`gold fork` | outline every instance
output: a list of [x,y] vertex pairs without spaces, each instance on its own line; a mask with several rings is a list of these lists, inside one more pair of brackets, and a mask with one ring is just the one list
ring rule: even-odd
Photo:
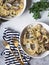
[[18,60],[18,62],[22,65],[24,65],[24,62],[23,61],[18,59],[15,54],[10,48],[10,45],[5,41],[4,40],[3,44],[5,47],[6,48],[10,50],[13,55],[14,55],[16,60]]
[[21,54],[18,47],[18,43],[19,43],[17,39],[15,38],[13,38],[13,43],[15,47],[17,47],[19,55],[21,60],[23,61],[21,55]]
[[22,57],[20,51],[18,47],[18,43],[19,43],[17,39],[15,38],[17,37],[13,37],[13,40],[12,38],[14,46],[17,47],[19,55],[20,58],[24,65],[23,59],[22,61]]

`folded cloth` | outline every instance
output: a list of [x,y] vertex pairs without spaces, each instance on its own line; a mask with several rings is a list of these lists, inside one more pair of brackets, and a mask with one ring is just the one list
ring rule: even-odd
[[[10,44],[11,51],[12,49],[15,54],[17,58],[18,57],[20,60],[18,50],[14,45],[12,42],[12,38],[15,37],[16,37],[19,42],[19,46],[18,47],[20,51],[21,55],[25,65],[30,65],[29,62],[31,58],[32,57],[30,57],[24,53],[23,49],[21,48],[20,41],[20,33],[19,32],[9,28],[6,28],[3,35],[3,39],[8,42],[9,46]],[[21,64],[17,61],[19,60],[16,60],[14,55],[11,53],[9,49],[5,49],[4,53],[5,51],[5,64],[8,65],[12,65],[10,64],[15,65],[19,65]]]

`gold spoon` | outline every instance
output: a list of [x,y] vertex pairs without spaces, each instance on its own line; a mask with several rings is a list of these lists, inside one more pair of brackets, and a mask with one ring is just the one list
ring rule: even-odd
[[23,61],[18,59],[15,54],[10,48],[10,45],[5,41],[4,40],[3,44],[5,47],[6,48],[10,50],[13,55],[14,55],[16,60],[18,60],[21,65],[24,65],[24,62]]

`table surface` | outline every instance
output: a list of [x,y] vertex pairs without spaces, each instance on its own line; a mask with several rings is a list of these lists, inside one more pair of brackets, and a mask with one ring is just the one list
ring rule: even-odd
[[[9,21],[2,23],[2,25],[0,27],[0,53],[2,50],[3,48],[4,50],[1,40],[4,40],[2,39],[3,33],[5,29],[6,28],[10,27],[11,28],[19,31],[20,33],[23,29],[23,28],[29,24],[32,24],[32,22],[39,22],[37,21],[42,22],[43,22],[49,25],[49,17],[47,17],[48,13],[48,11],[45,11],[41,13],[42,15],[41,14],[42,18],[37,20],[36,20],[31,16],[33,15],[28,13],[30,12],[28,10],[30,6],[31,2],[31,0],[28,0],[27,2],[27,6],[25,12],[23,13],[24,14],[19,17],[16,17],[12,19]],[[32,59],[30,62],[31,65],[49,65],[49,56],[44,57],[46,58],[38,59]],[[0,65],[5,65],[4,60],[4,56],[1,57],[0,55]],[[33,0],[35,1],[37,0]]]

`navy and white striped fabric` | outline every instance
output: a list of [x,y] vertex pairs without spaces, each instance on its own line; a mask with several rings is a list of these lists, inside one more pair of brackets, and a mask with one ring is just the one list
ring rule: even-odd
[[[20,37],[20,33],[19,32],[9,28],[6,28],[4,32],[3,39],[8,42],[9,45],[10,43],[10,47],[11,49],[20,60],[18,50],[14,45],[12,42],[12,38],[15,37],[16,37],[18,41],[20,42]],[[16,60],[14,55],[11,53],[9,49],[6,49],[5,52],[5,64],[7,65],[16,64],[14,65],[19,65],[21,64],[17,61],[19,60]],[[25,54],[21,47],[20,43],[19,44],[19,46],[18,46],[23,60],[25,64],[25,65],[29,65],[29,61],[31,58]]]

